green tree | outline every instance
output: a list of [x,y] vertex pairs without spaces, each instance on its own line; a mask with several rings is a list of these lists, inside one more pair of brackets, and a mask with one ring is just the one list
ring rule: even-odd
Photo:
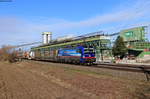
[[124,41],[122,37],[118,36],[113,46],[112,52],[115,57],[118,56],[116,57],[123,58],[124,57],[127,51],[127,47],[125,45]]

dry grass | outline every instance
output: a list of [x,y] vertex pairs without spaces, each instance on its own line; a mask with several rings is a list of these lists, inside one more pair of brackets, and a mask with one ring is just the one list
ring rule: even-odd
[[[53,63],[34,61],[26,61],[19,64],[24,71],[26,69],[38,74],[43,74],[47,76],[51,76],[60,80],[61,81],[70,85],[73,87],[81,89],[85,91],[86,92],[92,93],[96,95],[101,97],[105,97],[105,99],[150,99],[150,84],[144,80],[146,78],[143,77],[145,77],[143,73],[143,75],[138,73],[137,74],[131,73],[124,71],[120,71],[110,70],[99,68],[93,68],[81,66],[66,64]],[[142,79],[136,79],[137,75],[138,77],[138,78],[142,77],[144,78],[143,81]],[[131,76],[132,76],[133,79],[127,78]],[[119,75],[119,76],[116,75],[120,74]]]

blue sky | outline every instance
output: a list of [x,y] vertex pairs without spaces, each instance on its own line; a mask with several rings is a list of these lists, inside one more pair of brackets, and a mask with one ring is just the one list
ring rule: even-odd
[[120,30],[135,27],[137,26],[148,25],[150,24],[150,0],[12,0],[12,2],[0,2],[0,46],[10,44],[15,45],[24,43],[28,43],[32,42],[41,41],[41,32],[45,31],[49,31],[53,32],[53,38],[55,38],[68,35],[74,35],[74,36],[88,33],[102,30],[107,33],[112,33],[120,31]]

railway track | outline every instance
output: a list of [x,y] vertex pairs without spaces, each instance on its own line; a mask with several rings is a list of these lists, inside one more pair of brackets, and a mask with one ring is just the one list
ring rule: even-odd
[[108,64],[103,63],[99,64],[94,66],[94,64],[92,67],[100,68],[104,68],[116,70],[119,70],[133,72],[144,73],[147,79],[147,81],[150,81],[150,66],[142,65],[138,65],[124,64]]
[[150,71],[150,66],[141,65],[137,65],[125,64],[108,64],[103,63],[99,64],[93,67],[103,68],[114,69],[129,71],[134,72],[141,72],[142,74],[143,70],[148,71]]

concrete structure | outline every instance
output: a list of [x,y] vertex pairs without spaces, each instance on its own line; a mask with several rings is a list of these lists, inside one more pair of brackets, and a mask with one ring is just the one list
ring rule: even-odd
[[43,39],[43,44],[47,44],[50,43],[51,39],[52,41],[52,32],[44,32],[42,33]]

